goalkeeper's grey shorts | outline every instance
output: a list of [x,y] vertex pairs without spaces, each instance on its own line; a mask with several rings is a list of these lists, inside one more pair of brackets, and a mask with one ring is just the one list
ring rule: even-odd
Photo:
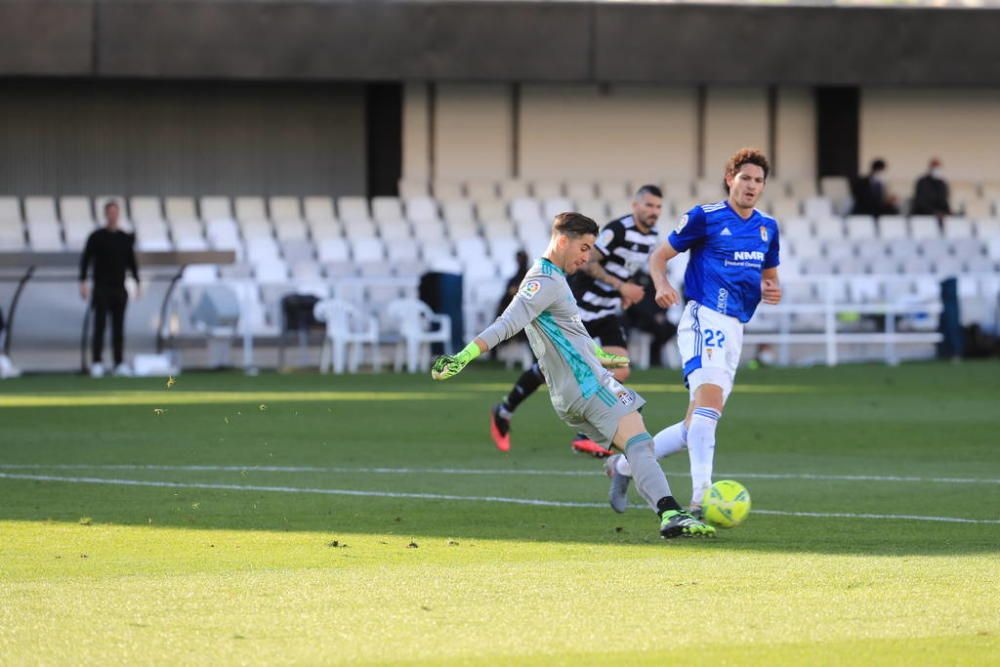
[[569,426],[577,431],[586,435],[602,446],[609,447],[618,428],[620,420],[625,416],[640,409],[646,402],[638,393],[609,378],[611,392],[601,391],[587,399],[581,398],[574,402],[564,411],[556,410],[561,419]]

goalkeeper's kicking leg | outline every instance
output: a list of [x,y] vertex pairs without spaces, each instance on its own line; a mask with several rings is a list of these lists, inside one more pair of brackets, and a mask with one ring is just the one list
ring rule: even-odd
[[646,429],[641,416],[638,412],[631,412],[621,418],[613,439],[614,446],[623,452],[631,467],[632,477],[640,494],[661,518],[660,531],[663,538],[685,537],[707,537],[714,536],[716,530],[684,511],[673,496],[668,481],[657,461],[653,449],[653,439]]

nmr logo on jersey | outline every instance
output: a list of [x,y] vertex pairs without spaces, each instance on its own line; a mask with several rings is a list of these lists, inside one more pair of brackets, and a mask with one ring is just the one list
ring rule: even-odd
[[[759,251],[735,251],[733,257],[734,261],[758,261],[763,262],[765,258],[764,252]],[[763,233],[763,228],[761,228]]]

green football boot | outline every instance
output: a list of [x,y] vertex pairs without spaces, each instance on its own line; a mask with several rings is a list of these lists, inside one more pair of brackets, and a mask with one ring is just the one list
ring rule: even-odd
[[663,513],[661,520],[660,534],[665,540],[677,537],[714,537],[717,531],[714,527],[695,518],[686,512],[677,510],[669,510]]

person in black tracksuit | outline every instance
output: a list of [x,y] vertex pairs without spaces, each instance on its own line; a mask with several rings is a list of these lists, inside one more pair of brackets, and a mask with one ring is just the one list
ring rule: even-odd
[[[80,294],[85,301],[90,297],[94,316],[92,340],[92,360],[91,373],[98,376],[103,374],[102,358],[106,320],[110,313],[114,364],[117,373],[126,374],[128,370],[123,364],[124,330],[124,317],[128,298],[125,286],[126,271],[130,272],[138,284],[139,279],[134,248],[135,236],[118,228],[120,209],[118,202],[110,201],[104,205],[105,226],[95,231],[88,237],[80,266]],[[93,264],[93,287],[92,294],[87,281],[88,268]]]

